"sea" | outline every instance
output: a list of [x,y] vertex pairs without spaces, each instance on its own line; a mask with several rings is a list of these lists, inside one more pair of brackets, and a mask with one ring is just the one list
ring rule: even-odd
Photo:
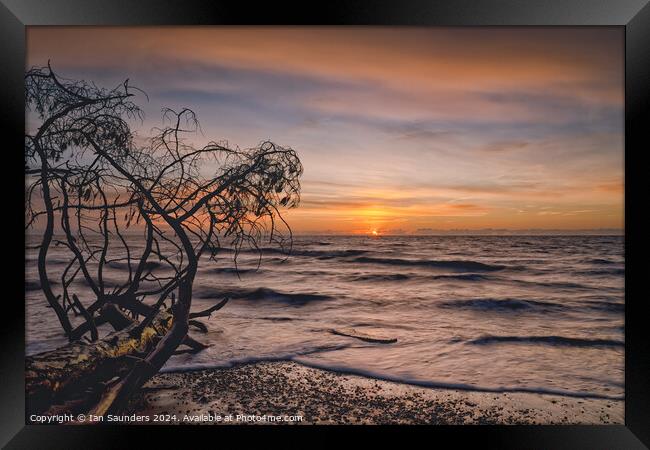
[[[363,236],[296,236],[289,255],[271,247],[262,249],[261,261],[255,252],[241,252],[235,265],[232,252],[225,251],[215,261],[202,261],[194,284],[193,311],[204,310],[227,296],[232,300],[206,320],[208,333],[190,331],[193,336],[211,346],[200,353],[175,355],[164,365],[163,372],[227,367],[250,362],[287,360],[313,367],[425,386],[492,392],[536,392],[590,398],[624,399],[624,236],[454,236]],[[35,249],[26,250],[26,354],[48,351],[66,343],[54,313],[46,304],[38,282]],[[342,330],[397,341],[390,343],[372,342],[332,332]],[[61,249],[53,248],[49,256],[53,267],[63,267],[65,259]],[[128,269],[115,263],[105,277],[119,279]],[[93,298],[81,285],[79,297],[86,303]]]

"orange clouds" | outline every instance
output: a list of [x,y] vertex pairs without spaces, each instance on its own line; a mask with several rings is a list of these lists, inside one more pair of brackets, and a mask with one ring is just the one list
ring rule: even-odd
[[487,91],[492,90],[539,90],[542,94],[551,90],[578,97],[587,102],[622,102],[622,70],[610,70],[603,79],[603,67],[622,68],[622,32],[616,28],[589,30],[562,29],[500,28],[485,30],[470,28],[297,27],[166,27],[149,28],[109,27],[104,28],[72,27],[68,28],[30,27],[28,31],[28,57],[30,61],[42,60],[57,53],[57,64],[75,63],[111,67],[117,57],[126,65],[148,64],[163,67],[173,61],[177,64],[197,62],[284,73],[298,73],[330,80],[372,82],[403,93],[434,92],[439,94],[453,90]]
[[45,64],[49,58],[60,73],[117,83],[127,77],[150,94],[150,110],[155,118],[161,106],[180,105],[197,109],[207,138],[226,139],[245,148],[267,138],[297,149],[305,168],[301,206],[287,214],[295,231],[365,232],[398,228],[409,233],[418,229],[483,228],[617,228],[623,225],[623,29],[615,27],[590,28],[508,27],[473,28],[367,27],[153,27],[149,28],[29,27],[27,35],[28,64]]

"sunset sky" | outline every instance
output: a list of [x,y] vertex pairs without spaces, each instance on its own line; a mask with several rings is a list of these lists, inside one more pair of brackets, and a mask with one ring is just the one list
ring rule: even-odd
[[568,229],[623,228],[623,158],[623,28],[354,28],[200,27],[86,28],[28,27],[28,66],[51,64],[62,77],[90,80],[113,88],[126,78],[149,95],[138,99],[146,114],[144,125],[136,124],[143,135],[159,124],[161,107],[189,107],[197,113],[205,136],[197,136],[196,143],[224,139],[244,149],[267,139],[296,149],[305,167],[301,205],[286,216],[296,232],[385,233],[425,233],[432,230],[500,228],[515,229]]

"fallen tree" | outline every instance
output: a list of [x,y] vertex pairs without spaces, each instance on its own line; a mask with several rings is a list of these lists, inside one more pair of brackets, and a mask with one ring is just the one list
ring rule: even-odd
[[[26,358],[25,382],[28,410],[33,413],[52,413],[62,411],[77,413],[92,407],[97,403],[104,390],[117,378],[132,369],[134,365],[150,352],[155,345],[170,329],[174,316],[168,311],[160,311],[148,326],[138,331],[138,323],[133,321],[125,327],[112,333],[100,340],[90,343],[79,341],[73,342],[61,348]],[[125,322],[119,322],[118,328]]]
[[[208,317],[227,303],[225,298],[203,311],[191,311],[193,284],[200,263],[214,262],[224,248],[231,251],[236,266],[239,253],[245,250],[258,251],[263,241],[290,251],[292,234],[279,209],[298,206],[302,167],[294,150],[266,141],[254,148],[242,150],[215,141],[196,148],[185,139],[200,127],[192,110],[163,110],[163,124],[144,144],[138,143],[129,123],[142,118],[142,112],[131,98],[140,91],[130,86],[127,81],[113,89],[102,89],[91,83],[61,79],[47,66],[26,72],[26,106],[40,123],[25,135],[26,227],[42,229],[38,249],[38,273],[42,293],[70,343],[60,349],[26,358],[26,391],[29,411],[91,411],[97,414],[119,411],[133,394],[177,352],[199,352],[207,346],[188,334],[190,327],[204,333],[208,327],[198,319]],[[64,268],[57,273],[50,263],[49,252],[54,246],[65,261]]]

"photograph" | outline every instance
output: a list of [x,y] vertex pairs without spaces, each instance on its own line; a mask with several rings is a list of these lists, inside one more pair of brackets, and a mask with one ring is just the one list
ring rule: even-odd
[[25,378],[26,423],[40,425],[626,425],[625,233],[626,31],[622,26],[209,26],[26,26],[25,32],[24,102]]

